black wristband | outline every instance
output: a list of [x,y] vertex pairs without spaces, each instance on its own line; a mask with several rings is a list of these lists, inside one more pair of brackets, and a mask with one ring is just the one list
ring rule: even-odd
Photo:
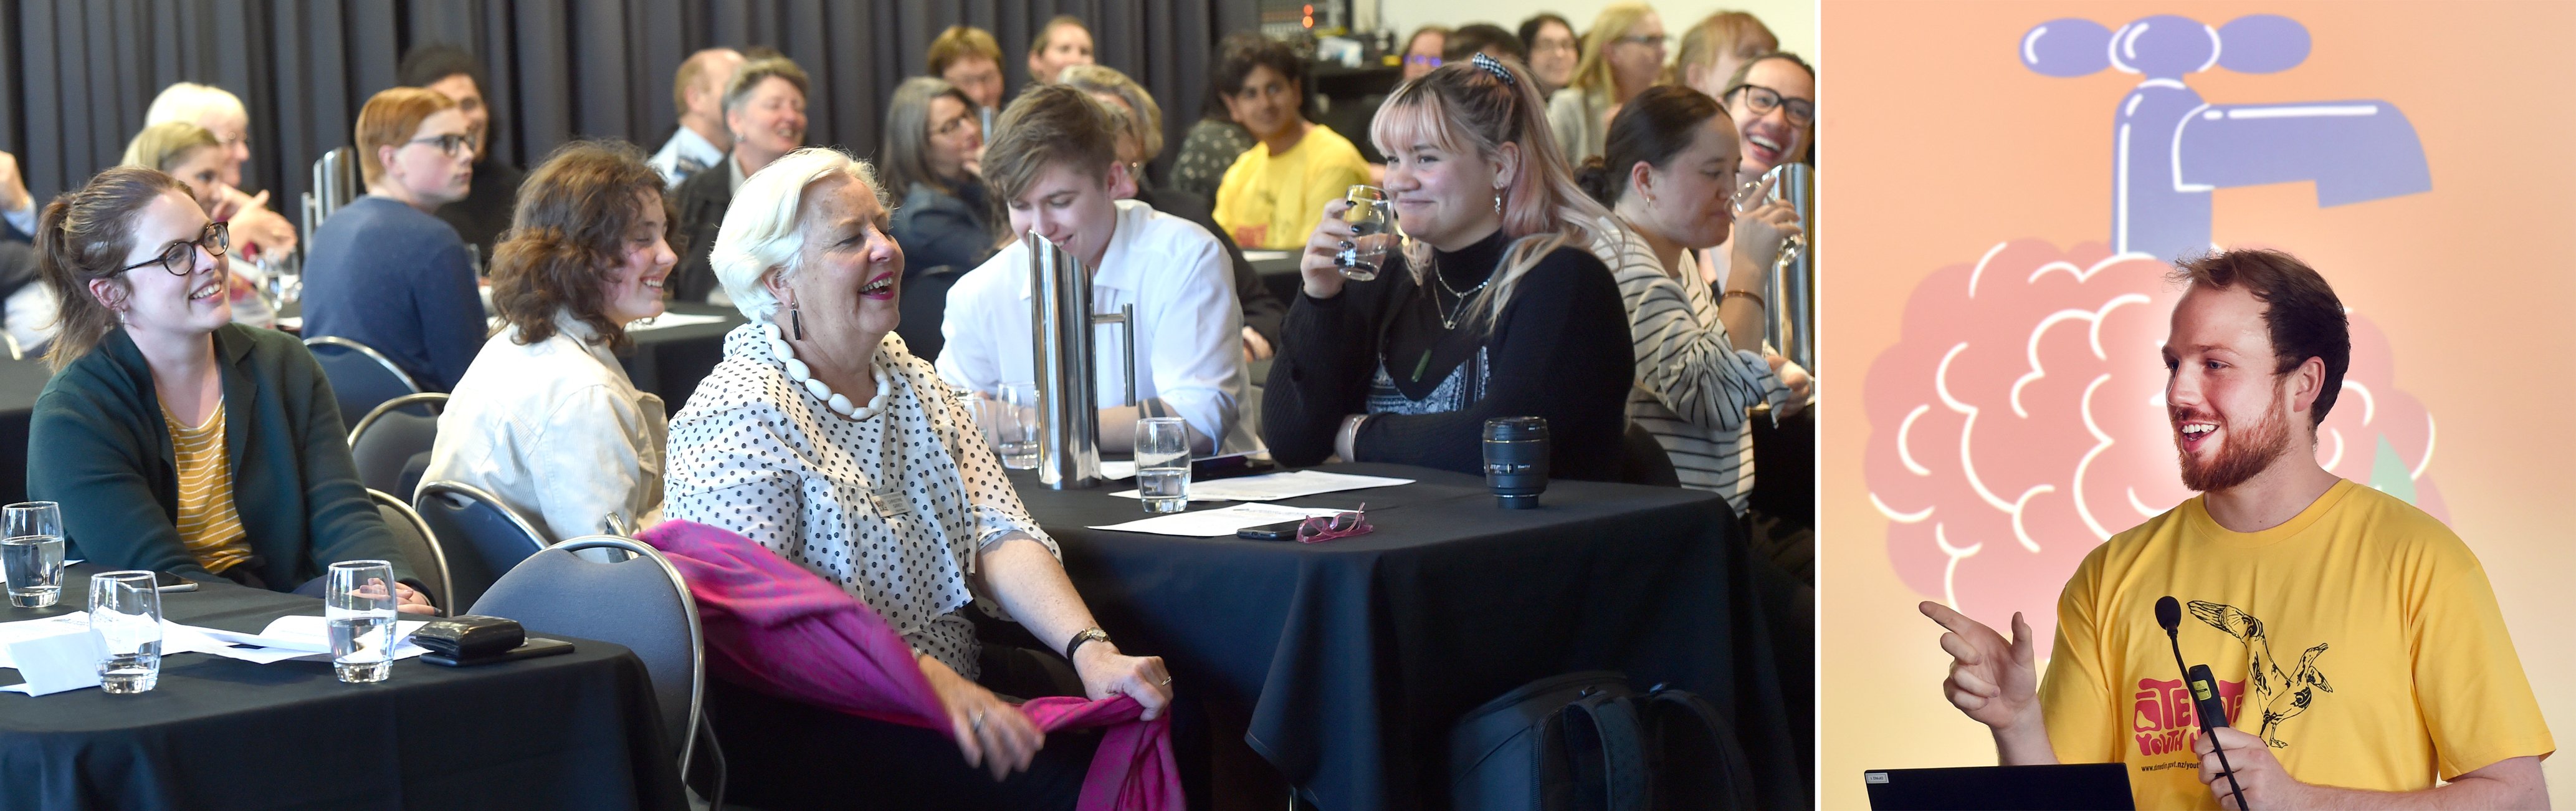
[[1109,637],[1105,631],[1096,626],[1077,633],[1068,641],[1064,650],[1064,654],[1068,664],[1075,661],[1075,654],[1082,645],[1091,641],[1108,641]]

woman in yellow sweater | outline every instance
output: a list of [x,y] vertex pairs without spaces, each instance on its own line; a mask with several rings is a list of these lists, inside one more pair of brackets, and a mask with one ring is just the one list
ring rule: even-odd
[[1293,249],[1302,246],[1318,224],[1324,203],[1341,198],[1351,185],[1369,183],[1368,164],[1346,138],[1306,119],[1302,60],[1285,43],[1267,39],[1258,47],[1230,51],[1219,67],[1218,86],[1229,89],[1223,96],[1232,116],[1260,141],[1237,158],[1224,176],[1216,195],[1214,217],[1244,248]]

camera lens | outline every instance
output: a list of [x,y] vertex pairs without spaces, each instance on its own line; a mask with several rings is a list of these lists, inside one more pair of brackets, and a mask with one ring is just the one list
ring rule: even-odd
[[1546,421],[1539,416],[1490,418],[1484,424],[1482,445],[1486,477],[1497,498],[1498,506],[1508,509],[1537,508],[1539,495],[1545,490],[1548,481],[1549,435]]

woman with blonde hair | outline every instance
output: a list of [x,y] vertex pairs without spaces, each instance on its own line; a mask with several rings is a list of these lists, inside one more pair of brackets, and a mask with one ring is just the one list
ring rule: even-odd
[[1577,188],[1544,123],[1532,77],[1516,66],[1480,55],[1467,62],[1447,64],[1395,90],[1373,121],[1371,137],[1389,158],[1385,188],[1410,244],[1400,255],[1390,254],[1374,281],[1348,281],[1336,259],[1354,236],[1341,199],[1328,203],[1301,259],[1303,293],[1287,315],[1281,352],[1271,369],[1261,422],[1267,444],[1282,464],[1304,467],[1334,455],[1348,461],[1383,461],[1469,472],[1482,470],[1480,430],[1487,417],[1544,417],[1551,433],[1551,473],[1577,479],[1617,479],[1621,471],[1624,398],[1633,378],[1633,359],[1621,297],[1608,269],[1586,249],[1608,212]]
[[1659,16],[1651,7],[1641,3],[1616,3],[1603,9],[1583,38],[1582,55],[1568,85],[1554,94],[1547,104],[1547,122],[1569,166],[1603,153],[1607,121],[1624,103],[1660,80],[1665,62],[1667,37]]
[[1779,50],[1778,39],[1758,18],[1746,11],[1718,11],[1694,25],[1681,36],[1680,47],[1673,64],[1667,69],[1663,83],[1684,85],[1712,98],[1723,96],[1729,79],[1742,66],[1755,58]]
[[[223,165],[227,159],[223,144],[212,132],[196,124],[182,121],[171,121],[147,127],[130,142],[120,164],[154,169],[173,176],[188,188],[192,197],[212,216],[222,206],[229,187],[222,181]],[[275,310],[257,294],[258,271],[247,269],[228,255],[221,263],[227,268],[227,296],[232,302],[235,322],[269,328],[276,322]]]

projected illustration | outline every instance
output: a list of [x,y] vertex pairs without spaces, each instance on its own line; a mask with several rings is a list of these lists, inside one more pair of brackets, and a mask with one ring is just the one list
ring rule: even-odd
[[[1888,549],[1894,568],[1910,587],[2000,629],[2020,609],[2046,640],[2059,590],[2085,554],[2105,539],[2185,500],[2162,396],[2166,375],[2158,351],[2179,291],[2164,280],[2173,258],[2211,249],[2213,190],[2260,184],[2312,181],[2321,207],[2353,204],[2431,190],[2431,175],[2413,126],[2396,106],[2380,100],[2211,103],[2184,83],[2189,75],[2211,70],[2266,74],[2292,69],[2310,54],[2308,30],[2289,18],[2258,14],[2213,26],[2178,16],[2149,16],[2113,30],[2089,20],[2061,19],[2038,25],[2013,43],[2025,68],[2047,77],[2078,77],[2115,69],[2140,80],[2113,108],[2111,228],[2107,240],[2004,234],[1983,255],[1944,267],[1917,284],[1905,309],[1901,340],[1874,360],[1862,392],[1871,430],[1864,468],[1872,503],[1890,522]],[[2337,475],[2381,489],[2448,519],[2428,470],[2437,450],[2437,423],[2415,398],[2393,386],[2396,355],[2367,309],[2348,300],[2354,346],[2342,396],[2319,430],[2318,460]],[[2263,243],[2298,254],[2300,244]],[[2352,268],[2323,268],[2329,279]]]

